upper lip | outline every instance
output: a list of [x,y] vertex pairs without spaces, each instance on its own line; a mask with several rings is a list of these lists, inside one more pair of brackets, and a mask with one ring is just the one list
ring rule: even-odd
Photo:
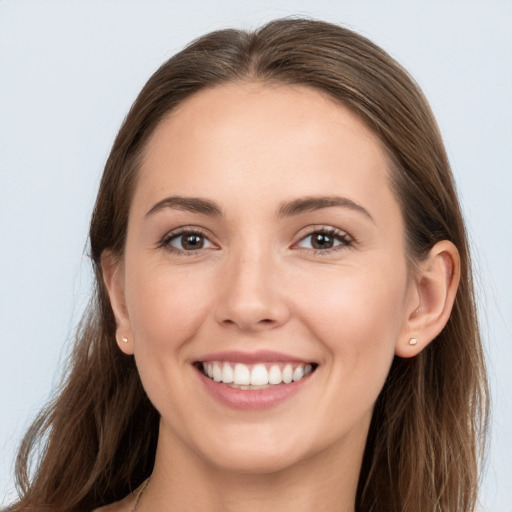
[[293,362],[306,364],[313,362],[293,355],[267,350],[262,350],[251,352],[247,352],[231,350],[206,354],[197,359],[198,362],[221,361],[237,362],[247,364],[253,364],[267,362]]

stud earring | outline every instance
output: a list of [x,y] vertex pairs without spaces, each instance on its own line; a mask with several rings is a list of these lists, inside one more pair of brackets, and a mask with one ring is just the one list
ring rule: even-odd
[[417,339],[415,338],[411,338],[409,341],[409,345],[414,346],[417,344]]
[[124,336],[122,338],[123,343],[128,343],[128,338]]

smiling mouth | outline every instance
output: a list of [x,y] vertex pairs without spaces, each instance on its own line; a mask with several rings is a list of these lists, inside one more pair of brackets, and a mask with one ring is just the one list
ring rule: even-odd
[[259,390],[288,384],[299,381],[316,370],[318,365],[315,363],[281,363],[277,362],[269,363],[246,364],[237,362],[223,361],[205,361],[196,363],[196,367],[207,377],[216,382],[225,384],[231,387],[246,390]]

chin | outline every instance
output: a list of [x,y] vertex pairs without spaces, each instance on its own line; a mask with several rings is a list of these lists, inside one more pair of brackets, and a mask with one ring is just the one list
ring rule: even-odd
[[243,428],[237,435],[228,435],[224,437],[225,442],[217,437],[216,442],[198,447],[203,457],[207,459],[211,464],[220,470],[238,474],[271,474],[292,468],[311,458],[316,451],[322,451],[322,447],[317,447],[313,445],[308,448],[307,436],[290,436],[289,430],[280,430],[277,434],[269,429],[261,429],[265,432],[249,432]]
[[226,453],[212,462],[219,470],[231,473],[245,475],[257,475],[274,474],[291,468],[300,463],[301,457],[294,453],[270,452],[252,449],[242,454],[232,452]]

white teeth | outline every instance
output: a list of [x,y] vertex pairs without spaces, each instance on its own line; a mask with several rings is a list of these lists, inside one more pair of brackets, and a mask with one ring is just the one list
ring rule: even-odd
[[224,363],[222,371],[222,382],[227,383],[233,383],[234,381],[234,372],[232,367],[228,363]]
[[295,370],[293,372],[293,381],[297,381],[303,378],[304,376],[304,368],[302,365],[295,368]]
[[251,374],[251,378],[250,381],[251,385],[265,385],[269,383],[269,375],[267,370],[263,364],[258,364],[253,367]]
[[282,381],[286,384],[288,384],[292,382],[293,378],[293,370],[291,365],[287,364],[284,368],[282,372]]
[[220,382],[222,379],[222,370],[218,363],[216,361],[213,365],[213,380],[217,382]]
[[270,386],[291,383],[301,379],[313,371],[313,366],[310,364],[303,365],[303,364],[294,365],[289,363],[285,364],[281,371],[282,364],[266,364],[260,363],[250,367],[241,363],[234,364],[229,362],[223,362],[215,361],[213,362],[202,362],[203,373],[216,382],[221,382],[242,389],[263,389]]
[[282,373],[278,365],[272,365],[270,368],[268,376],[268,383],[274,385],[281,384],[282,380]]
[[234,383],[238,385],[247,385],[251,384],[251,380],[249,368],[245,365],[240,363],[236,363],[234,370]]

